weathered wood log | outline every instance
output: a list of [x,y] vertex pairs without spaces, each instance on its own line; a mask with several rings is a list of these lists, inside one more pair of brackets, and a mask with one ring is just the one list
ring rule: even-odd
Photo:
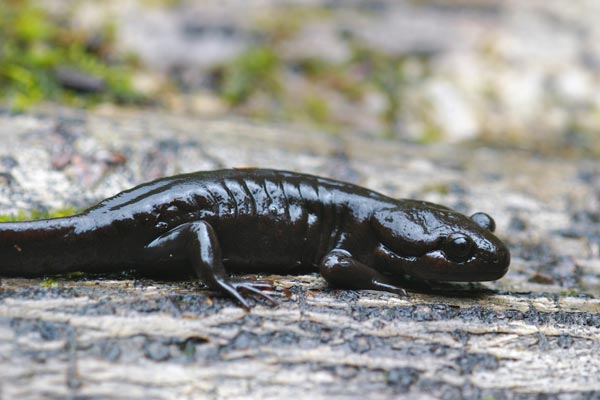
[[[383,292],[331,290],[318,275],[270,276],[293,293],[291,298],[279,295],[280,305],[273,308],[258,300],[250,313],[197,282],[163,282],[124,276],[77,276],[42,279],[2,279],[0,286],[0,398],[110,398],[114,399],[229,398],[389,398],[402,393],[417,398],[511,398],[539,394],[595,397],[600,391],[600,302],[598,295],[600,268],[597,216],[600,167],[586,160],[531,159],[529,154],[482,148],[417,147],[381,140],[328,136],[230,121],[209,121],[162,115],[136,114],[103,115],[53,109],[45,115],[0,115],[0,156],[15,162],[0,164],[0,173],[10,178],[0,181],[0,213],[41,207],[84,206],[135,184],[166,174],[219,167],[250,166],[275,167],[322,174],[359,183],[391,195],[424,198],[470,212],[487,211],[496,218],[498,234],[510,244],[514,260],[508,276],[500,282],[475,285],[410,286],[407,299]],[[127,158],[117,165],[106,161],[115,151]],[[56,150],[63,161],[59,170],[51,167]]]

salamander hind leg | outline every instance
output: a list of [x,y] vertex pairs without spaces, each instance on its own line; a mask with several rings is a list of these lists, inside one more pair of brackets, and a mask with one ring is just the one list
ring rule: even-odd
[[407,295],[405,290],[395,285],[389,278],[372,268],[354,259],[348,251],[341,249],[334,249],[325,256],[322,261],[320,267],[320,273],[330,284],[341,288],[354,289],[366,289],[384,291],[395,293],[403,296]]
[[273,284],[266,280],[232,279],[227,275],[223,265],[220,246],[215,232],[211,225],[205,221],[198,221],[183,224],[164,234],[146,246],[146,251],[150,252],[153,257],[172,257],[173,253],[184,252],[191,262],[192,266],[199,277],[212,289],[226,293],[233,298],[243,307],[248,310],[250,306],[240,293],[241,290],[264,298],[274,305],[278,303],[263,291],[275,291]]

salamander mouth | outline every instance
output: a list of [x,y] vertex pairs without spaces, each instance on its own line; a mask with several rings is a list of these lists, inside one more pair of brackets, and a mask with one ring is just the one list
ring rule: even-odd
[[406,262],[416,262],[423,254],[410,255],[406,255],[400,254],[392,250],[384,244],[380,243],[375,252],[386,257],[387,257],[391,260],[400,260]]
[[396,253],[384,244],[380,243],[375,250],[375,254],[377,262],[382,269],[386,272],[395,275],[403,275],[407,274],[411,275],[415,265],[417,265],[424,254],[416,255],[405,255]]
[[462,282],[472,282],[497,280],[506,274],[510,261],[510,254],[506,248],[499,248],[497,252],[475,252],[467,259],[461,262],[450,261],[440,249],[416,255],[408,255],[398,254],[381,243],[375,251],[378,262],[383,263],[382,267],[385,271],[394,275],[408,275],[419,279]]

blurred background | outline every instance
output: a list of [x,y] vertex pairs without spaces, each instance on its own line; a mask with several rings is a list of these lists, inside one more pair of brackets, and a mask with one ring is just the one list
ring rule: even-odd
[[335,135],[354,134],[421,143],[473,141],[494,146],[528,149],[543,153],[599,155],[600,151],[600,26],[600,2],[593,0],[562,1],[558,0],[368,0],[255,0],[205,1],[179,0],[1,0],[0,5],[0,108],[6,112],[21,112],[56,103],[89,108],[134,107],[203,116],[237,118],[306,126]]

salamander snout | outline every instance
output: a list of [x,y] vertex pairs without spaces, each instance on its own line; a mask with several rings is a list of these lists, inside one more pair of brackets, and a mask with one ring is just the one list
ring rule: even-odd
[[474,260],[473,265],[472,281],[490,281],[499,279],[507,273],[510,263],[511,257],[508,248],[497,237],[492,239],[493,246],[486,250],[480,250],[478,257]]
[[510,252],[504,243],[493,234],[496,222],[486,213],[476,213],[469,217],[446,208],[438,207],[423,202],[414,202],[414,207],[408,209],[386,209],[374,214],[373,227],[380,243],[376,250],[377,261],[387,273],[408,275],[423,279],[447,281],[490,281],[498,279],[507,273],[510,262]]

